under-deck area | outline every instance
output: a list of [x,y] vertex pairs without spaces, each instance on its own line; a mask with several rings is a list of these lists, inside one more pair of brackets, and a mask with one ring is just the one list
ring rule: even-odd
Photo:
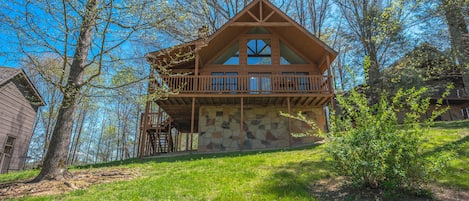
[[[292,107],[321,107],[330,101],[333,95],[330,91],[320,91],[305,93],[299,93],[293,87],[290,91],[286,90],[277,92],[273,90],[266,91],[262,93],[251,91],[240,93],[235,91],[215,93],[207,93],[203,94],[186,91],[182,91],[176,95],[172,95],[166,98],[157,100],[147,105],[147,113],[141,117],[146,123],[142,122],[139,152],[139,156],[148,156],[171,152],[190,151],[195,143],[194,134],[199,133],[199,129],[200,108],[204,106],[218,107],[220,108],[224,107],[239,108],[240,114],[239,118],[242,123],[247,120],[243,109],[249,107],[275,106],[286,112],[290,113]],[[241,131],[245,130],[244,124],[240,124],[240,128],[235,129]]]

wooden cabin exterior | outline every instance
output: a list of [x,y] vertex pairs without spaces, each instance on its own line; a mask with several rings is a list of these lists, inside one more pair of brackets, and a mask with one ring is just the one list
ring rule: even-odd
[[[149,94],[154,100],[147,102],[146,110],[142,116],[141,131],[139,139],[139,157],[166,152],[192,150],[193,134],[198,134],[196,147],[199,152],[209,152],[264,149],[290,147],[313,143],[317,138],[313,136],[296,136],[291,134],[303,132],[306,127],[303,123],[281,116],[280,111],[293,114],[301,111],[307,116],[316,120],[318,126],[322,129],[326,128],[325,105],[330,102],[334,94],[330,66],[337,53],[293,20],[267,0],[255,0],[213,34],[209,35],[207,30],[203,28],[199,30],[200,39],[161,51],[149,53],[146,57],[152,66],[150,75]],[[172,93],[162,98],[158,95],[163,91]]]
[[9,171],[14,171],[21,170],[25,161],[30,142],[37,113],[38,107],[45,105],[43,100],[23,70],[12,68],[0,67],[0,152],[0,172],[5,173]]
[[[449,110],[435,120],[442,121],[448,121],[469,119],[469,96],[464,89],[464,84],[460,67],[449,58],[445,54],[429,43],[424,43],[408,53],[402,58],[385,70],[382,78],[385,88],[388,92],[395,93],[399,88],[408,89],[414,87],[424,87],[428,88],[428,95],[431,99],[431,105],[427,115],[429,117],[432,111],[436,106],[438,99],[442,99],[444,106],[449,106]],[[445,97],[443,95],[451,83],[453,87]],[[403,113],[400,117],[403,119]]]

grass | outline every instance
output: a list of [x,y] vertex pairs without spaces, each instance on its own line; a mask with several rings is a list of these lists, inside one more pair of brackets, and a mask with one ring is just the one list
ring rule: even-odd
[[[113,167],[138,169],[141,174],[137,179],[96,185],[84,190],[77,190],[67,194],[45,197],[32,197],[24,198],[20,200],[296,200],[316,200],[311,195],[312,183],[324,178],[335,177],[331,170],[331,165],[327,158],[324,145],[316,145],[300,149],[257,152],[251,152],[216,154],[192,155],[167,158],[162,158],[141,160],[137,159],[96,165],[94,167],[88,166],[76,167],[80,169]],[[437,183],[447,186],[469,190],[469,144],[469,121],[447,123],[438,123],[427,133],[428,141],[424,149],[429,155],[454,149],[458,155],[451,162],[446,175],[438,178]],[[34,176],[38,171],[27,171],[0,175],[0,182],[12,181]]]

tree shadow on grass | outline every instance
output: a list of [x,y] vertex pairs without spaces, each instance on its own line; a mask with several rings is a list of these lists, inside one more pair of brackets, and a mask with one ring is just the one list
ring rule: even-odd
[[253,155],[268,153],[273,153],[289,151],[302,150],[312,149],[322,144],[316,143],[318,144],[314,144],[306,146],[290,148],[279,149],[265,150],[253,150],[239,151],[219,153],[206,153],[188,152],[187,154],[183,155],[172,156],[164,157],[164,154],[160,155],[163,157],[134,158],[125,160],[102,163],[92,164],[72,167],[78,169],[97,168],[108,167],[112,167],[124,165],[134,164],[157,163],[166,163],[177,162],[192,161],[213,158],[228,158]]
[[463,120],[459,121],[443,121],[435,122],[433,126],[431,126],[435,128],[450,129],[456,129],[469,128],[469,120]]
[[292,163],[279,167],[278,171],[268,176],[258,188],[263,194],[273,194],[280,200],[284,199],[291,200],[358,200],[362,201],[389,200],[420,201],[433,200],[433,198],[427,194],[421,194],[404,190],[398,192],[388,193],[381,189],[365,188],[367,187],[358,188],[351,185],[342,177],[337,177],[331,174],[332,163],[328,161],[304,161],[297,163]]
[[466,136],[458,140],[444,144],[441,146],[435,148],[424,153],[425,158],[426,157],[429,156],[446,151],[455,151],[459,154],[466,155],[468,154],[467,150],[463,149],[462,148],[463,144],[464,144],[467,142],[469,142],[469,136]]
[[263,183],[259,185],[257,189],[262,193],[273,194],[279,198],[296,198],[302,200],[314,200],[311,189],[314,182],[326,177],[330,177],[330,168],[331,163],[325,160],[318,161],[302,161],[288,164],[275,168],[278,170],[266,178],[265,178]]

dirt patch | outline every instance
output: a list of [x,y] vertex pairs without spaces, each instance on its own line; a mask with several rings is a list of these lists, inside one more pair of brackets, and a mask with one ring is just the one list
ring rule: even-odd
[[459,190],[447,188],[435,185],[430,185],[429,189],[434,195],[420,195],[402,192],[398,194],[385,194],[384,190],[376,189],[357,189],[345,184],[344,178],[340,177],[338,178],[334,178],[324,179],[312,184],[310,191],[311,191],[312,195],[320,200],[359,200],[366,201],[389,200],[412,201],[426,201],[433,200],[458,201],[469,200],[469,191],[465,190]]
[[0,184],[0,200],[11,198],[17,198],[27,196],[36,196],[55,195],[64,193],[79,189],[84,189],[94,184],[106,183],[116,181],[135,179],[138,175],[136,170],[132,169],[105,169],[99,170],[80,170],[72,172],[74,177],[63,181],[51,181],[47,180],[36,183],[27,183],[28,181],[17,182]]

